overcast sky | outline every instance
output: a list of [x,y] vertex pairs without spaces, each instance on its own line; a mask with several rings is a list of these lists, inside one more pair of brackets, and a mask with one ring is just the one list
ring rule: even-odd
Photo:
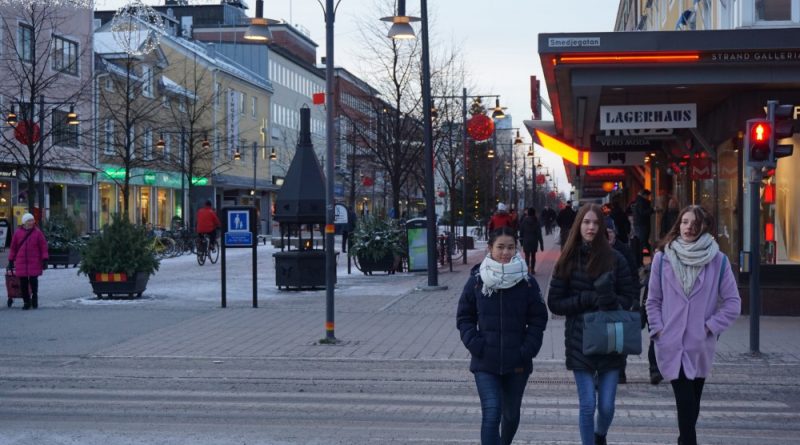
[[[444,42],[455,41],[461,45],[473,84],[479,89],[475,94],[498,94],[502,96],[501,103],[513,117],[513,127],[522,127],[522,121],[531,118],[529,82],[530,75],[543,76],[537,48],[538,33],[613,31],[619,0],[501,0],[489,1],[467,0],[433,0],[428,2],[428,13],[432,26],[431,33]],[[380,0],[341,0],[335,23],[335,63],[358,74],[358,48],[360,35],[356,26],[357,18],[375,10],[373,3]],[[308,30],[312,39],[318,44],[317,58],[325,55],[325,24],[321,7],[317,0],[264,0],[265,17],[283,20]],[[119,0],[97,0],[97,9],[116,9],[126,2]],[[419,16],[419,0],[407,0],[407,14]],[[554,166],[562,172],[559,158],[544,155],[543,164]],[[561,173],[558,186],[564,191],[566,179]],[[249,0],[250,7],[249,14],[254,15],[255,0]],[[151,0],[144,0],[145,4],[155,5],[164,3]],[[523,137],[529,142],[530,136],[523,131]]]

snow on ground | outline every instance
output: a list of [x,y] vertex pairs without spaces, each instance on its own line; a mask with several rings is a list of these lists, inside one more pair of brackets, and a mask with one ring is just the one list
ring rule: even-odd
[[[195,255],[184,255],[179,257],[162,260],[159,271],[151,277],[143,296],[137,299],[98,299],[92,292],[88,277],[77,274],[77,268],[48,269],[40,279],[40,295],[41,305],[133,305],[198,305],[208,307],[218,307],[221,301],[221,259],[215,264],[198,265]],[[351,274],[347,274],[347,254],[339,254],[337,261],[337,286],[335,292],[337,298],[360,295],[372,295],[399,296],[424,283],[426,274],[424,272],[389,275],[382,273],[367,277],[352,265]],[[227,249],[227,300],[230,305],[249,304],[252,300],[251,249]],[[268,245],[257,246],[258,265],[258,278],[257,291],[259,301],[304,296],[318,296],[325,299],[325,289],[297,291],[278,290],[275,284],[275,269],[272,254],[281,250]]]

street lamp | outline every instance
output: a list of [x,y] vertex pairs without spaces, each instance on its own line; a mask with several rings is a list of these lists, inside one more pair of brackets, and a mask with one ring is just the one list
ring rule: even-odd
[[[38,100],[22,101],[12,101],[10,109],[6,116],[6,121],[9,126],[18,127],[22,121],[25,126],[21,128],[15,128],[15,133],[19,132],[25,140],[20,139],[28,148],[28,157],[27,172],[29,188],[28,205],[29,210],[33,211],[33,204],[30,194],[33,183],[33,175],[38,171],[39,192],[37,194],[38,207],[42,213],[45,207],[44,198],[44,179],[43,175],[44,161],[44,139],[45,105],[61,106],[70,105],[69,111],[65,116],[64,122],[69,127],[74,127],[80,124],[74,102],[54,101],[46,101],[43,95],[39,95]],[[38,103],[38,130],[33,120],[34,105]],[[19,105],[22,118],[21,122],[13,107],[15,103]],[[28,105],[27,109],[22,105]],[[57,135],[54,130],[53,136]],[[34,152],[34,143],[36,147]]]
[[436,244],[437,232],[435,209],[432,131],[432,104],[430,78],[430,63],[428,34],[427,0],[420,0],[420,18],[405,16],[405,0],[398,0],[398,15],[380,19],[393,23],[387,36],[393,39],[409,39],[414,38],[414,33],[409,23],[417,20],[421,21],[422,77],[422,84],[424,131],[424,152],[425,174],[424,186],[425,192],[427,227],[427,249],[428,289],[442,289],[438,285],[438,274],[436,258]]
[[251,19],[251,21],[244,35],[244,39],[259,42],[268,42],[273,39],[268,26],[268,20],[263,17],[263,0],[256,0],[256,10],[255,17]]

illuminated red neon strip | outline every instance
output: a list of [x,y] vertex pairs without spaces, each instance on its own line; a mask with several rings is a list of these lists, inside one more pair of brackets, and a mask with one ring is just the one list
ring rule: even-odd
[[660,55],[590,55],[562,56],[557,59],[559,63],[637,63],[646,62],[650,63],[667,62],[695,62],[701,59],[699,54],[689,54],[671,55],[664,54]]

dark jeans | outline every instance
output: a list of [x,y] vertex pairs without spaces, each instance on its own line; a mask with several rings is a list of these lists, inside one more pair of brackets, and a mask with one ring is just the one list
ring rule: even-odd
[[655,353],[654,341],[651,339],[649,344],[648,353],[649,372],[652,374],[655,373],[660,373],[657,363]]
[[347,253],[348,240],[349,236],[349,232],[345,230],[346,231],[342,231],[342,240],[341,249],[342,253]]
[[475,372],[474,376],[481,403],[482,412],[481,445],[507,445],[511,443],[519,425],[521,404],[522,399],[529,375],[523,372],[501,375],[484,372]]
[[535,269],[536,259],[536,247],[530,250],[523,248],[526,263],[529,267],[530,272],[533,273]]
[[701,397],[705,380],[704,378],[697,378],[693,380],[689,380],[684,373],[683,368],[681,368],[678,379],[671,381],[676,401],[676,403],[681,445],[697,445],[696,432],[696,425],[699,415]]
[[31,276],[29,277],[19,277],[20,287],[20,292],[24,302],[26,306],[30,304],[32,295],[33,299],[32,303],[34,308],[38,307],[38,276]]

